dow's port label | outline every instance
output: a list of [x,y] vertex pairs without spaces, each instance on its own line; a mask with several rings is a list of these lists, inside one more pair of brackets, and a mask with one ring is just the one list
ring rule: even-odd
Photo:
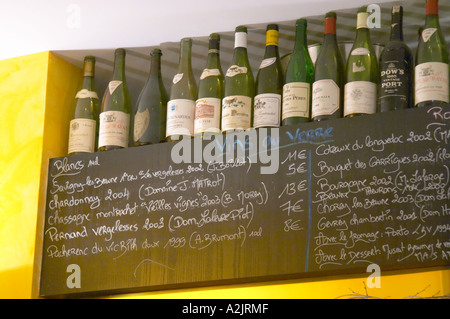
[[408,81],[404,63],[397,61],[386,61],[380,65],[381,71],[381,88],[380,97],[390,96],[395,95],[404,97],[406,100],[407,96],[406,92],[408,88],[407,81]]

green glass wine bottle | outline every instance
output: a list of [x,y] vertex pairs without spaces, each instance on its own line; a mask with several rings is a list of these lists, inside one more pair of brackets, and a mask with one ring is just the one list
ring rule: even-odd
[[438,0],[427,0],[426,5],[426,20],[425,25],[420,37],[416,54],[415,79],[415,107],[438,106],[449,103],[449,58],[445,40],[439,23],[438,8]]
[[200,77],[199,86],[198,99],[196,102],[194,128],[194,136],[199,137],[212,134],[220,134],[221,132],[220,126],[221,118],[221,105],[224,94],[224,77],[220,61],[220,35],[216,33],[212,33],[209,38],[209,47],[207,61],[206,65]]
[[325,19],[325,30],[323,43],[315,64],[314,81],[312,92],[312,105],[311,109],[312,113],[311,117],[313,121],[320,121],[329,119],[342,117],[343,111],[343,90],[345,82],[344,66],[340,50],[338,46],[336,32],[336,21],[337,17],[335,12],[327,12]]
[[137,110],[134,119],[134,143],[138,146],[149,144],[154,144],[164,142],[166,137],[166,126],[167,108],[168,96],[162,79],[161,70],[161,59],[162,53],[160,49],[153,49],[151,52],[151,63],[150,72],[147,81],[138,98],[137,105]]
[[376,113],[377,99],[377,85],[379,81],[379,75],[378,60],[370,38],[370,32],[367,23],[369,15],[367,11],[367,7],[362,7],[358,10],[357,17],[357,27],[355,40],[347,61],[346,72],[346,83],[344,89],[344,117],[352,117],[358,115]]
[[311,91],[314,78],[314,67],[307,46],[307,19],[298,19],[296,22],[294,50],[293,51],[286,70],[285,81],[283,88],[282,115],[282,125],[293,125],[304,122],[309,122],[311,117]]
[[194,126],[195,106],[195,101],[197,100],[198,90],[196,82],[193,73],[191,61],[192,39],[188,38],[183,38],[180,42],[180,49],[179,64],[177,73],[173,79],[170,94],[170,99],[167,105],[167,114],[166,137],[166,141],[176,141],[184,137],[192,138]]
[[254,84],[254,79],[251,67],[248,59],[247,48],[247,26],[238,26],[235,30],[235,42],[233,55],[231,64],[226,73],[224,83],[225,89],[224,98],[222,104],[222,115],[221,126],[222,132],[237,131],[241,131],[246,130],[252,127],[253,114],[253,101],[255,89]]
[[98,133],[100,106],[99,98],[95,88],[95,57],[87,56],[84,60],[82,89],[76,94],[76,104],[73,118],[70,123],[68,147],[68,154],[70,155],[78,153],[90,153],[95,152],[98,139]]
[[129,142],[131,105],[131,101],[127,85],[125,73],[125,63],[126,51],[123,49],[116,49],[115,54],[113,77],[109,83],[103,97],[100,119],[99,138],[99,151],[106,151],[116,149],[124,148],[128,147]]
[[254,100],[254,118],[253,123],[255,128],[268,127],[279,127],[281,119],[281,103],[283,87],[283,73],[279,55],[278,43],[279,33],[278,25],[274,24],[269,24],[266,29],[266,45],[264,57],[261,63],[257,74],[255,87],[256,93]]

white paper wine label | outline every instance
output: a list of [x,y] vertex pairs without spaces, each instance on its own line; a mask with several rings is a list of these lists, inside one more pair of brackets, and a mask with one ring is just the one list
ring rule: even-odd
[[428,29],[424,29],[421,34],[422,38],[422,39],[425,43],[428,42],[431,37],[437,30],[437,28],[426,28]]
[[376,84],[368,81],[354,81],[346,84],[344,90],[344,116],[355,113],[375,114],[376,110],[377,90]]
[[69,135],[68,150],[68,154],[79,152],[86,152],[91,153],[95,151],[96,125],[96,121],[91,119],[73,119],[70,123]]
[[175,99],[169,101],[167,105],[167,116],[166,133],[166,137],[172,136],[183,135],[192,136],[193,134],[194,119],[195,113],[195,101],[190,100],[186,99]]
[[266,93],[255,96],[254,105],[254,128],[265,127],[280,127],[281,107],[281,94],[276,94]]
[[76,95],[76,98],[81,99],[88,98],[99,99],[98,96],[98,94],[94,91],[90,91],[86,89],[81,89],[83,90],[78,91]]
[[247,67],[240,67],[236,65],[233,65],[227,70],[226,77],[233,77],[239,74],[246,74],[248,70],[247,71]]
[[150,123],[150,113],[148,109],[147,108],[142,112],[137,111],[134,120],[134,141],[137,142],[143,136],[147,129]]
[[276,57],[272,57],[272,58],[263,59],[261,63],[259,68],[262,69],[267,67],[275,63],[276,61]]
[[183,77],[183,73],[180,73],[176,74],[173,78],[173,82],[172,80],[173,84],[174,84],[178,83]]
[[108,146],[115,146],[124,147],[124,148],[128,146],[129,135],[130,115],[127,113],[119,111],[107,111],[101,113],[100,116],[99,143],[99,147]]
[[340,97],[340,90],[337,84],[333,80],[329,79],[325,79],[314,82],[312,92],[312,112],[311,117],[313,118],[319,116],[326,115],[330,115],[334,113],[339,109]]
[[195,112],[194,130],[194,134],[197,134],[207,132],[216,133],[220,133],[220,116],[221,100],[217,98],[201,98],[196,101]]
[[366,69],[364,65],[359,65],[355,62],[353,62],[352,65],[352,72],[355,73],[364,72]]
[[222,132],[233,130],[246,130],[250,128],[251,121],[251,117],[252,99],[246,96],[228,96],[223,99],[222,106]]
[[355,56],[360,55],[366,55],[370,54],[370,53],[369,49],[365,48],[355,48],[355,49],[351,51],[351,55]]
[[110,94],[111,96],[115,90],[124,82],[121,81],[110,81],[108,85],[109,90]]
[[310,90],[310,84],[302,82],[294,82],[283,85],[282,118],[283,120],[290,117],[304,117],[309,118]]
[[202,80],[210,76],[220,76],[220,74],[221,74],[219,69],[204,69],[200,77],[200,80]]
[[428,62],[420,64],[415,67],[415,102],[416,104],[421,102],[435,100],[443,101],[449,104],[449,85],[448,64],[439,62]]

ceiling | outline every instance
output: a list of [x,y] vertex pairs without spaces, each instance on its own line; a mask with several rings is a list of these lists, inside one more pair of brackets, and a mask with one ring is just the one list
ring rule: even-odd
[[[159,48],[163,51],[162,62],[162,74],[166,89],[169,93],[172,79],[177,72],[179,57],[179,42],[163,42],[159,46],[137,47],[127,47],[126,68],[127,82],[134,105],[146,81],[150,67],[150,52],[152,48]],[[381,3],[381,28],[371,29],[372,43],[385,44],[389,39],[391,12],[392,5],[399,4],[404,7],[404,35],[405,41],[413,51],[417,45],[417,34],[419,27],[424,25],[425,17],[425,0],[408,0]],[[294,34],[295,20],[287,21],[269,21],[258,24],[247,24],[248,30],[248,53],[251,66],[255,77],[265,50],[265,30],[268,23],[278,23],[280,31],[280,37],[279,44],[280,56],[286,55],[292,51],[294,43]],[[56,50],[51,52],[82,68],[85,55],[94,55],[97,61],[96,66],[96,77],[99,95],[102,95],[112,75],[114,53],[114,49],[102,49],[98,50]],[[339,42],[352,41],[355,35],[356,16],[357,8],[337,10],[337,34]],[[208,33],[203,36],[193,37],[192,56],[192,65],[195,77],[198,80],[202,71],[205,66],[208,48]],[[325,9],[321,15],[307,17],[308,23],[308,42],[310,46],[321,44],[323,37]],[[234,29],[227,32],[218,32],[221,36],[221,63],[224,73],[230,65],[233,52],[234,40]],[[439,8],[440,22],[442,31],[450,48],[450,1],[440,1]]]

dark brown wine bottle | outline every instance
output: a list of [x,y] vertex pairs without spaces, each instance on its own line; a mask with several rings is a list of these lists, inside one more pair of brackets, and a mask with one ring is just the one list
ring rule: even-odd
[[413,61],[412,52],[403,40],[403,6],[393,6],[392,11],[392,15],[390,41],[386,45],[380,57],[379,63],[380,69],[380,82],[378,88],[379,95],[378,102],[378,112],[382,112],[407,108],[412,107]]

